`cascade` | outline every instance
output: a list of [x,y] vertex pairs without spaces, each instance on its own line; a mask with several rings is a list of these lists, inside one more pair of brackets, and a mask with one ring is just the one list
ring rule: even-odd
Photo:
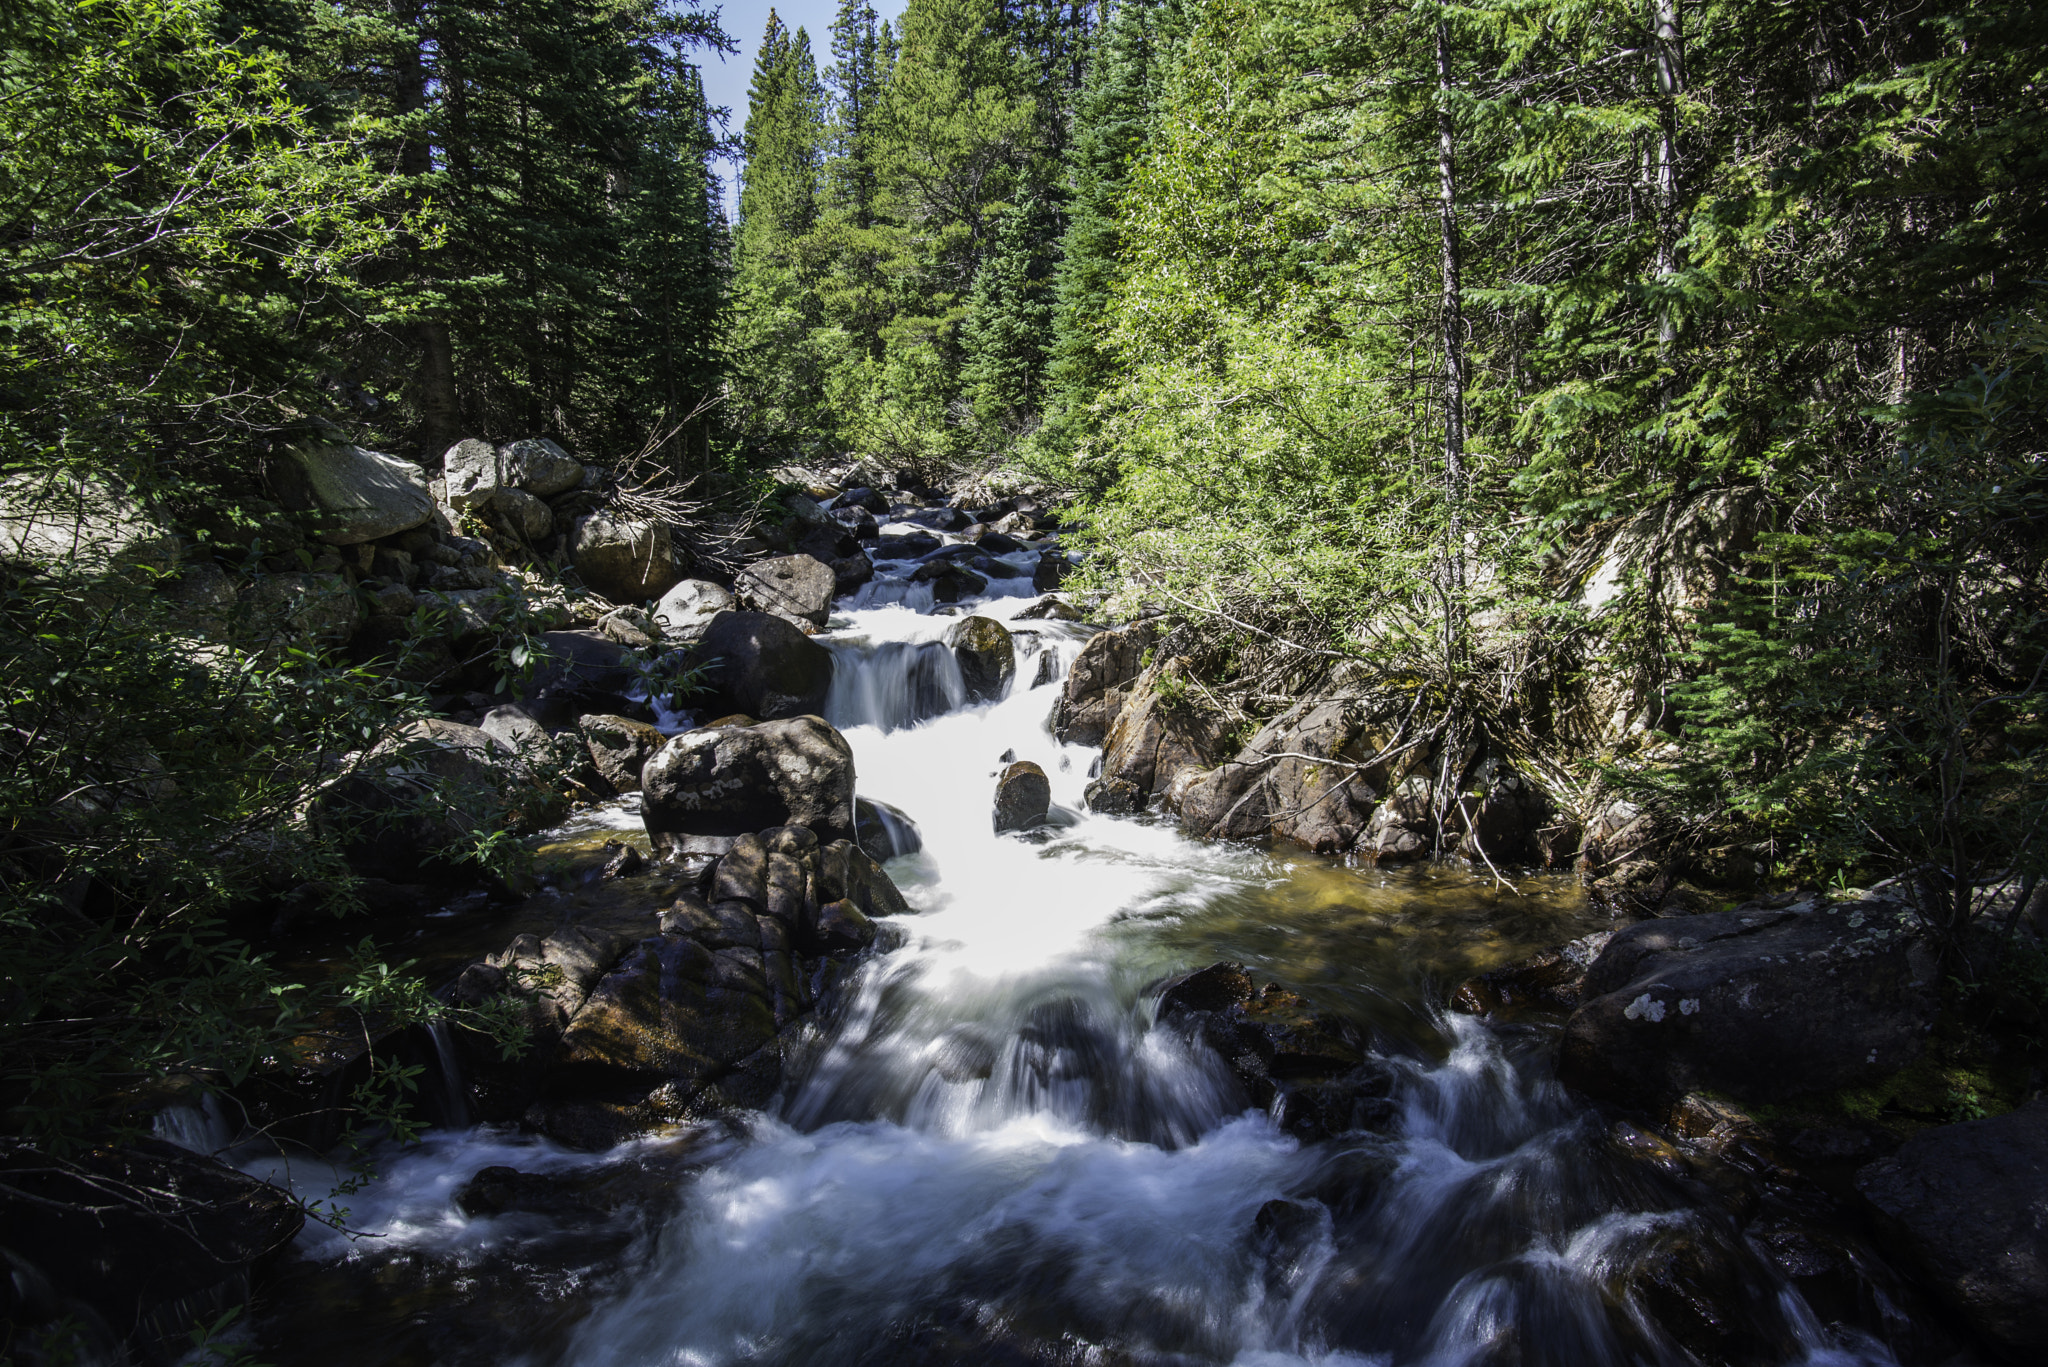
[[[1877,1340],[1823,1321],[1722,1212],[1684,1183],[1613,1153],[1602,1122],[1551,1082],[1540,1042],[1442,1013],[1404,944],[1471,931],[1483,881],[1389,875],[1183,837],[1159,818],[1094,816],[1020,835],[992,831],[993,776],[1011,759],[1035,760],[1050,777],[1055,802],[1079,812],[1096,751],[1058,742],[1047,723],[1057,687],[1088,629],[1067,622],[1014,620],[1027,599],[1005,579],[971,609],[1014,626],[1018,669],[1006,697],[974,705],[909,561],[886,563],[822,637],[836,656],[828,713],[854,749],[860,794],[902,808],[920,827],[924,847],[888,865],[913,908],[899,947],[866,960],[784,1093],[672,1193],[674,1204],[571,1331],[528,1360],[588,1367],[761,1363],[807,1366],[985,1361],[1276,1364],[1698,1364],[1733,1343],[1747,1361],[1839,1367],[1893,1362]],[[1364,1022],[1392,1077],[1393,1120],[1382,1132],[1304,1145],[1247,1102],[1221,1059],[1153,1016],[1158,984],[1170,974],[1228,956],[1295,981]],[[457,1260],[513,1235],[512,1216],[464,1218],[448,1208],[456,1184],[490,1162],[538,1172],[617,1162],[482,1128],[440,1132],[393,1162],[360,1203],[396,1244]],[[1672,1263],[1715,1288],[1706,1330],[1646,1291]],[[1583,931],[1566,910],[1531,934],[1554,942]],[[343,1256],[330,1234],[312,1256]]]

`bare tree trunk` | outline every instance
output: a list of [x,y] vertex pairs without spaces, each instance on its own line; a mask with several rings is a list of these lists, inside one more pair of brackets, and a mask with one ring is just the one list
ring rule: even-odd
[[[1679,196],[1677,130],[1677,100],[1685,85],[1680,0],[1654,0],[1653,62],[1660,105],[1660,123],[1655,172],[1657,213],[1655,274],[1660,287],[1670,287],[1679,271],[1677,208]],[[1668,296],[1658,302],[1659,356],[1661,366],[1670,367],[1677,337],[1677,312]],[[1673,383],[1668,374],[1660,385],[1660,404],[1669,405]]]
[[[419,439],[424,461],[431,464],[462,435],[449,328],[443,320],[423,319],[411,327],[420,358],[416,375],[420,421]],[[392,0],[393,20],[404,38],[395,59],[395,104],[400,114],[417,119],[428,107],[427,33],[424,0]],[[400,147],[399,170],[408,177],[424,177],[432,172],[433,162],[429,130],[415,122],[405,135]],[[414,278],[424,277],[428,267],[418,242],[408,236],[405,244]],[[423,203],[423,195],[417,189],[409,195],[416,209]]]

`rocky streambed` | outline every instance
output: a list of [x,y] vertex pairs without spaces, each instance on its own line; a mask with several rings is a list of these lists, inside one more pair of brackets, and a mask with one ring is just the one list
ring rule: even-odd
[[[1423,841],[1418,813],[1366,799],[1357,775],[1321,804],[1315,756],[1343,754],[1342,720],[1308,705],[1285,718],[1282,764],[1215,766],[1216,739],[1146,686],[1149,628],[1102,633],[1032,580],[1043,553],[937,509],[860,528],[867,573],[791,571],[696,613],[704,725],[583,714],[579,730],[616,798],[539,838],[547,884],[515,906],[442,908],[470,955],[430,940],[457,1000],[515,1002],[533,1027],[530,1053],[509,1062],[456,1037],[417,1043],[434,1130],[376,1154],[376,1176],[340,1196],[346,1231],[311,1223],[265,1273],[245,1336],[260,1359],[282,1363],[1908,1364],[2025,1357],[2038,1330],[2037,1115],[1934,1130],[1892,1155],[1810,1165],[1728,1098],[1765,1074],[1791,1092],[1853,1080],[1910,1058],[1929,1007],[1927,972],[1893,902],[1784,902],[1622,928],[1571,874],[1540,871],[1559,823],[1508,774],[1496,775],[1452,842],[1511,867],[1512,887],[1474,863],[1370,863]],[[323,1200],[342,1170],[244,1145],[188,1115],[176,1137]],[[542,684],[563,727],[575,667]],[[631,688],[596,662],[604,691],[625,709]],[[516,748],[520,717],[483,720]]]

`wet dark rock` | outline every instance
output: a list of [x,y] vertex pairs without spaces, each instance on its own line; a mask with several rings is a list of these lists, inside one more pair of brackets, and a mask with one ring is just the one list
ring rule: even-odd
[[1067,553],[1055,548],[1049,548],[1041,552],[1032,573],[1032,584],[1034,589],[1042,593],[1056,589],[1068,578],[1075,566]]
[[1510,1015],[1533,1007],[1570,1010],[1580,1005],[1587,971],[1614,933],[1600,932],[1467,980],[1456,989],[1450,1003],[1451,1010],[1482,1016]]
[[995,831],[999,833],[1029,829],[1044,820],[1051,805],[1050,781],[1040,766],[1030,761],[1018,761],[1007,766],[1000,775],[995,796],[993,818]]
[[[826,624],[834,592],[835,573],[827,563],[807,553],[759,561],[741,571],[735,580],[735,592],[744,606],[753,611],[803,621],[821,628]],[[841,555],[857,553],[857,546],[840,551]]]
[[700,729],[671,738],[643,768],[642,820],[660,848],[666,837],[677,835],[741,836],[777,825],[803,825],[827,842],[854,836],[852,751],[843,737],[832,727],[813,716],[766,722],[747,728]]
[[1048,649],[1041,652],[1038,658],[1036,670],[1030,687],[1034,689],[1055,683],[1060,680],[1061,661],[1055,651]]
[[616,715],[589,714],[578,718],[578,728],[596,771],[618,793],[638,791],[641,785],[641,771],[646,763],[668,739],[652,725]]
[[1090,811],[1112,815],[1129,815],[1143,810],[1146,795],[1130,780],[1118,777],[1109,777],[1092,781],[1084,790],[1084,799]]
[[685,668],[701,669],[708,694],[691,702],[714,715],[736,713],[769,721],[821,712],[831,685],[833,666],[831,653],[783,618],[762,612],[730,612],[717,614],[685,659]]
[[1728,912],[1640,923],[1616,933],[1586,972],[1582,1003],[1567,1024],[1559,1066],[1560,1080],[1590,1095],[1651,1107],[1687,1091],[1706,1088],[1742,1101],[1774,1101],[1865,1082],[1894,1072],[1917,1056],[1935,1008],[1935,970],[1909,907],[1876,898],[1835,905],[1806,904],[1778,911]]
[[1069,668],[1061,700],[1055,710],[1053,724],[1055,735],[1066,744],[1102,745],[1131,684],[1144,669],[1143,657],[1157,635],[1154,625],[1143,623],[1099,633],[1085,644]]
[[809,947],[827,954],[856,953],[873,943],[877,932],[874,924],[851,899],[844,898],[819,905],[805,927],[805,939]]
[[1014,614],[1013,620],[1043,620],[1080,621],[1080,612],[1058,596],[1047,594]]
[[1871,1164],[1857,1174],[1856,1187],[1916,1261],[1935,1289],[1983,1339],[2012,1364],[2032,1364],[2048,1360],[2048,1100],[2037,1100],[2007,1115],[1931,1129],[1908,1139],[1895,1155]]
[[913,819],[893,805],[876,800],[857,797],[855,803],[856,838],[858,845],[874,859],[883,861],[923,849],[921,832]]
[[638,684],[637,659],[632,649],[595,630],[542,632],[539,661],[522,703],[550,732],[573,728],[577,716],[596,713],[644,717],[644,709],[626,697]]
[[815,889],[819,902],[850,898],[859,909],[871,919],[906,914],[910,909],[900,891],[879,864],[851,842],[840,840],[826,844],[817,855]]
[[[18,1307],[28,1320],[8,1327],[33,1332],[35,1306],[24,1290],[39,1281],[52,1310],[104,1325],[106,1337],[131,1344],[146,1361],[169,1361],[189,1346],[188,1331],[196,1322],[209,1324],[247,1299],[251,1269],[287,1246],[303,1225],[303,1211],[287,1193],[214,1160],[149,1137],[118,1146],[100,1145],[58,1160],[23,1146],[0,1154],[0,1228],[15,1264],[6,1286],[29,1304]],[[9,1348],[27,1346],[11,1336],[0,1340]]]
[[977,702],[998,701],[1008,692],[1016,671],[1015,650],[1010,632],[1000,623],[988,617],[976,615],[963,618],[947,630],[943,641],[954,653],[969,700]]
[[980,596],[988,587],[987,579],[974,571],[949,561],[935,560],[922,565],[911,575],[911,582],[931,585],[936,603],[954,603]]
[[939,537],[927,531],[884,532],[876,539],[875,555],[882,560],[911,560],[920,558],[940,549],[943,543]]
[[1271,1108],[1282,1127],[1308,1140],[1391,1122],[1394,1074],[1385,1064],[1366,1056],[1354,1028],[1335,1017],[1314,1011],[1303,998],[1273,983],[1256,984],[1242,964],[1219,963],[1169,981],[1162,990],[1157,1009],[1158,1022],[1191,1031],[1222,1058],[1255,1104]]
[[606,841],[604,848],[612,852],[602,869],[602,878],[612,880],[634,876],[644,871],[647,866],[646,858],[637,847],[616,841]]
[[768,862],[770,855],[765,843],[758,835],[750,833],[738,837],[731,848],[719,861],[714,871],[708,895],[712,901],[730,901],[746,903],[756,911],[765,911],[768,905]]
[[834,596],[844,596],[854,593],[873,579],[874,573],[873,563],[868,556],[857,552],[847,556],[833,559],[829,564],[834,580]]
[[902,514],[898,520],[944,532],[960,532],[970,525],[974,519],[967,513],[959,509],[948,507],[913,510]]
[[854,486],[844,490],[832,501],[831,509],[835,511],[843,509],[860,509],[878,517],[888,515],[890,504],[880,492],[869,486]]

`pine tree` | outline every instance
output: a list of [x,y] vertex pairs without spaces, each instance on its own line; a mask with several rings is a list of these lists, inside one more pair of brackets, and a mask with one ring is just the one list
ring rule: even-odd
[[867,229],[873,225],[877,187],[875,159],[886,74],[885,25],[881,25],[872,4],[842,0],[832,28],[834,61],[827,78],[834,96],[831,155],[832,178],[837,200],[846,207],[856,228]]
[[971,401],[978,423],[1006,446],[1038,421],[1053,305],[1047,247],[1053,237],[1051,212],[1035,197],[999,213],[993,248],[976,276],[962,332],[966,358],[961,375],[963,392]]
[[1076,133],[1066,159],[1069,205],[1067,226],[1061,244],[1049,353],[1046,426],[1038,450],[1058,467],[1089,428],[1086,410],[1114,373],[1099,338],[1117,271],[1120,242],[1116,219],[1130,164],[1144,144],[1151,116],[1157,0],[1125,0],[1114,8],[1096,36],[1076,106]]

